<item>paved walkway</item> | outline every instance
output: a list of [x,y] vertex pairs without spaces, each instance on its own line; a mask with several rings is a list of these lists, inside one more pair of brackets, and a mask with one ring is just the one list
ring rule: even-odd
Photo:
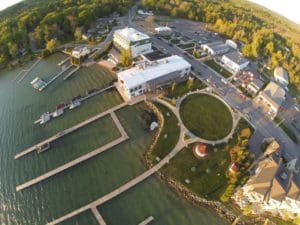
[[229,134],[225,137],[219,140],[214,141],[208,140],[198,137],[188,130],[185,126],[181,119],[180,112],[180,106],[184,99],[190,95],[195,94],[207,94],[217,98],[221,100],[227,107],[227,103],[226,103],[216,95],[207,92],[203,90],[195,90],[197,91],[190,92],[185,95],[177,100],[176,105],[176,106],[171,105],[170,103],[163,100],[159,98],[155,98],[154,101],[156,101],[164,105],[170,109],[176,116],[179,122],[179,123],[183,130],[183,133],[188,135],[192,139],[189,139],[185,142],[188,144],[196,142],[200,142],[212,145],[214,145],[222,143],[227,143],[232,137],[235,131],[235,129],[239,121],[240,117],[239,115],[234,113],[230,107],[228,107],[231,113],[233,121],[233,125],[231,130]]

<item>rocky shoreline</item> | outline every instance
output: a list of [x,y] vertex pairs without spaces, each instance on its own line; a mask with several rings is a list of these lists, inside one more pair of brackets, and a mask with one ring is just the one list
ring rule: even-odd
[[[199,206],[211,209],[221,217],[227,220],[232,224],[238,216],[236,215],[224,205],[220,202],[216,201],[212,201],[204,199],[188,190],[187,188],[170,177],[165,176],[162,172],[157,172],[156,175],[161,179],[173,190],[179,193],[187,200],[193,204]],[[157,107],[151,102],[147,101],[146,103],[149,108],[155,113],[158,119],[158,123],[159,125],[158,130],[153,138],[152,143],[149,148],[144,154],[144,161],[147,167],[150,168],[154,166],[151,160],[151,155],[161,133],[164,123],[164,117]],[[266,218],[259,217],[255,217],[246,221],[240,221],[235,224],[238,225],[256,225],[260,222],[262,225]],[[268,225],[277,225],[270,221]]]

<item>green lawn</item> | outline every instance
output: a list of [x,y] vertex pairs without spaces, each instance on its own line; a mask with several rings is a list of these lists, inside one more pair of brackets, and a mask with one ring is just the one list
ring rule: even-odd
[[217,72],[221,75],[226,78],[228,78],[232,76],[232,73],[231,73],[218,64],[212,59],[211,60],[205,61],[206,66],[207,65]]
[[174,148],[178,141],[180,133],[180,128],[178,125],[178,121],[175,115],[165,106],[161,104],[157,103],[154,103],[161,112],[163,114],[165,123],[158,141],[152,152],[152,159],[154,163],[155,158],[158,157],[161,159],[163,158]]
[[[236,128],[233,138],[226,144],[222,144],[214,146],[208,145],[209,154],[203,159],[199,159],[194,156],[191,145],[181,151],[161,170],[165,175],[174,179],[178,182],[187,187],[191,191],[200,196],[210,200],[220,200],[220,198],[226,189],[229,183],[229,179],[226,175],[231,162],[230,159],[229,150],[238,143],[238,137],[240,132],[245,128],[250,128],[253,134],[253,129],[245,120],[241,119]],[[184,181],[187,179],[191,180],[189,184]]]
[[192,85],[189,89],[187,82],[183,82],[176,85],[174,90],[172,92],[172,86],[166,88],[166,96],[169,98],[177,98],[181,96],[182,96],[190,91],[194,91],[198,89],[202,89],[206,87],[207,87],[203,82],[196,78],[195,77]]
[[194,134],[202,138],[209,140],[217,140],[223,138],[229,134],[232,128],[232,123],[233,123],[231,114],[228,108],[218,99],[209,95],[205,94],[195,94],[187,97],[182,103],[180,110],[180,114],[183,122],[190,131]]

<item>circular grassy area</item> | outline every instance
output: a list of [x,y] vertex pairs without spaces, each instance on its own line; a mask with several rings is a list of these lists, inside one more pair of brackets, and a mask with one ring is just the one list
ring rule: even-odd
[[227,136],[230,132],[232,128],[233,124],[231,113],[230,111],[224,103],[218,99],[212,96],[205,94],[195,94],[189,96],[185,99],[183,101],[180,108],[180,114],[182,121],[186,127],[188,129],[195,135],[201,138],[208,140],[218,140],[223,138]]

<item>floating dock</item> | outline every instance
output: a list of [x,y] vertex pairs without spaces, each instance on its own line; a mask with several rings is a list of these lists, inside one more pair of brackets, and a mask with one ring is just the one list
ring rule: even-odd
[[82,67],[78,66],[77,67],[68,73],[63,79],[63,80],[67,80],[68,79],[76,72]]
[[59,63],[56,65],[61,66],[64,64],[69,60],[71,59],[71,57],[67,57],[67,58],[63,60]]
[[53,82],[60,76],[71,68],[73,65],[68,65],[67,67],[57,74],[50,79],[46,84],[39,88],[39,91],[42,91]]
[[[29,69],[25,69],[20,72],[15,78],[13,81],[14,81],[19,80],[16,82],[20,83],[27,75],[28,75],[41,60],[41,58],[39,58]],[[22,77],[18,80],[19,77],[21,76]]]
[[[81,103],[90,98],[100,94],[106,91],[115,87],[115,85],[112,85],[105,88],[101,89],[99,89],[99,90],[87,95],[82,97],[79,99],[77,100],[81,102]],[[65,110],[70,108],[71,103],[67,103],[69,104],[65,104],[65,106],[61,109]],[[40,118],[34,122],[34,124],[38,124],[40,123],[42,119]],[[50,113],[49,112],[50,119],[56,117],[53,117],[53,115],[55,111],[54,111]]]
[[153,218],[155,217],[151,216],[145,219],[145,220],[138,224],[139,225],[146,225],[153,221],[155,219]]
[[59,132],[51,137],[26,149],[15,155],[14,159],[18,159],[32,152],[37,150],[39,147],[52,142],[66,135],[71,133],[76,130],[87,125],[88,124],[93,122],[104,116],[109,114],[122,108],[129,105],[133,105],[146,100],[146,96],[139,96],[129,102],[124,102],[105,111],[87,119],[86,120],[75,125],[60,132]]

